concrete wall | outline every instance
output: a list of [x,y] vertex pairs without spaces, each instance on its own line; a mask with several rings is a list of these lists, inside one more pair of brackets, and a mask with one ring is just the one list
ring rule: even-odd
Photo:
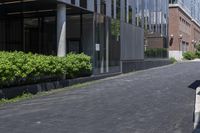
[[156,67],[158,67],[171,64],[173,63],[170,60],[166,59],[159,59],[157,60],[144,60],[130,61],[126,61],[122,62],[122,72],[125,73],[131,72],[135,71],[148,69]]
[[181,51],[169,51],[169,58],[173,57],[174,58],[177,60],[180,60],[178,61],[182,60],[183,56],[182,57],[183,52]]

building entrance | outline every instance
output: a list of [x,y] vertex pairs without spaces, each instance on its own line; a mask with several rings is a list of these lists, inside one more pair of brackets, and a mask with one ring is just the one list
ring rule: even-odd
[[80,45],[81,40],[78,38],[76,39],[68,39],[67,44],[67,53],[71,52],[76,53],[80,53],[81,51],[81,43]]
[[37,18],[28,18],[24,19],[24,44],[25,42],[24,46],[24,50],[27,52],[32,51],[30,52],[37,53],[40,51],[39,44],[39,31],[41,26],[39,26],[39,19]]

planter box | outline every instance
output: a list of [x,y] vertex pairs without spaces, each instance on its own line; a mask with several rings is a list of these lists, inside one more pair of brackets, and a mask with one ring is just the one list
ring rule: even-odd
[[98,75],[94,75],[89,77],[85,77],[74,79],[70,79],[55,81],[46,82],[34,84],[19,86],[7,88],[4,88],[0,89],[0,99],[4,98],[9,99],[19,96],[25,93],[37,94],[39,92],[50,91],[50,90],[62,88],[73,85],[80,83],[89,82],[87,81],[92,81],[105,78],[107,77],[116,76],[114,75],[118,75],[121,73],[116,73],[112,74],[108,74]]

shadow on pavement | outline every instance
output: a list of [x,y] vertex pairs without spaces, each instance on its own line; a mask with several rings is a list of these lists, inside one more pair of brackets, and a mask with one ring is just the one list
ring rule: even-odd
[[195,130],[191,133],[200,133],[200,129],[193,129]]
[[200,86],[200,80],[196,80],[196,81],[189,85],[188,87],[194,90],[196,90],[196,88]]

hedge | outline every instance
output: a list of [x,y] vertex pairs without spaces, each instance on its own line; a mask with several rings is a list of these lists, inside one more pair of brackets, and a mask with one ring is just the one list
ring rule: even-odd
[[63,77],[64,74],[68,78],[75,78],[83,76],[87,76],[91,74],[92,66],[90,57],[82,53],[83,54],[75,54],[71,53],[64,57],[48,56],[36,54],[20,52],[15,51],[17,52],[0,52],[0,87],[16,85],[21,85],[21,84],[37,82],[43,79],[57,77]]
[[148,48],[145,52],[145,57],[148,58],[167,58],[168,56],[168,52],[166,48]]
[[195,53],[196,52],[187,51],[189,52],[184,52],[183,54],[183,58],[187,60],[192,60],[196,58],[197,57]]

